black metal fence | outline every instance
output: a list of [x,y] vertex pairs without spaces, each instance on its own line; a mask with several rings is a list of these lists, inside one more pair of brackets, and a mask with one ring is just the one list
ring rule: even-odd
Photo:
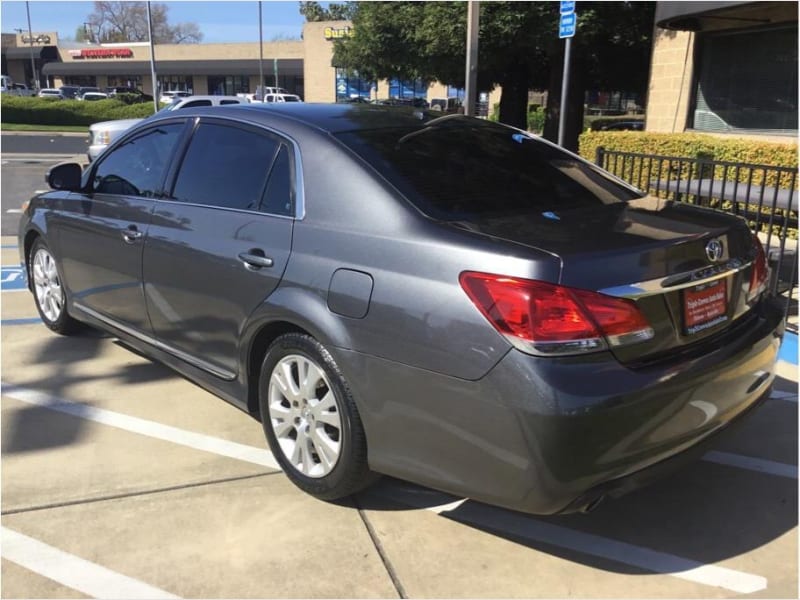
[[787,309],[792,300],[792,290],[797,282],[798,218],[797,169],[765,165],[727,162],[701,156],[694,158],[663,156],[609,150],[599,147],[596,152],[595,163],[630,184],[657,197],[715,208],[744,217],[762,241],[772,269],[771,289],[778,294],[789,290]]

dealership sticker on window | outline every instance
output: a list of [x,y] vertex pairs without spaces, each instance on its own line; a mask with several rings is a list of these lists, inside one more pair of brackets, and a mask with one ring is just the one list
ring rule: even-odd
[[684,291],[684,317],[685,333],[694,334],[727,321],[727,288],[725,279],[720,279],[713,282],[702,284]]

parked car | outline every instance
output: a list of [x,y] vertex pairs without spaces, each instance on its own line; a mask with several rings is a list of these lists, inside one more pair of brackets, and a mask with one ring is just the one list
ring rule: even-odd
[[599,123],[597,127],[592,129],[603,131],[644,131],[644,120],[619,120],[619,121]]
[[122,86],[118,86],[114,87],[107,87],[105,91],[111,99],[112,98],[121,94],[133,96],[137,99],[135,101],[140,103],[153,101],[153,96],[145,93],[138,89],[138,88]]
[[282,104],[167,110],[134,126],[83,172],[77,162],[57,165],[46,176],[52,190],[38,195],[23,207],[18,244],[39,315],[47,327],[60,334],[74,333],[81,323],[103,329],[261,420],[270,449],[286,474],[300,488],[324,500],[350,496],[384,473],[489,503],[541,514],[586,509],[692,457],[715,435],[750,412],[770,393],[783,326],[782,309],[766,290],[768,270],[762,247],[741,218],[705,208],[648,197],[574,154],[514,128],[469,117],[409,109],[344,104]]
[[159,103],[164,104],[168,104],[177,98],[183,98],[188,97],[192,95],[189,91],[167,91],[163,92],[159,99]]
[[13,80],[10,76],[6,75],[0,75],[0,93],[8,94],[13,95]]
[[81,100],[84,94],[89,93],[104,93],[98,87],[88,86],[81,86],[76,93],[76,99]]
[[168,112],[181,109],[208,106],[220,106],[229,105],[248,104],[247,99],[235,96],[209,95],[193,95],[191,96],[175,98],[171,104],[161,108],[159,112],[166,111]]
[[104,100],[109,98],[108,94],[100,92],[86,92],[77,99],[84,101],[95,101]]
[[[99,154],[107,148],[109,144],[126,131],[144,119],[121,119],[94,123],[89,128],[89,135],[87,157],[90,162],[96,159]],[[246,104],[248,100],[230,96],[190,96],[182,98],[175,98],[172,104],[162,108],[159,112],[170,111],[201,106],[217,106],[235,104]]]
[[290,94],[290,92],[284,88],[280,87],[275,87],[265,86],[263,87],[257,86],[255,93],[251,95],[249,99],[253,102],[262,102],[264,97],[269,94]]
[[60,86],[59,90],[65,99],[75,99],[78,92],[80,88],[77,86]]
[[23,97],[31,97],[36,96],[36,92],[33,90],[28,88],[27,85],[19,83],[14,83],[12,86],[13,94]]
[[263,101],[265,103],[274,103],[299,102],[303,102],[299,96],[291,94],[266,94]]
[[37,97],[54,99],[61,100],[65,98],[61,93],[59,89],[49,88],[41,88]]
[[448,114],[463,113],[463,101],[457,97],[450,97],[446,98],[435,98],[430,101],[430,109]]

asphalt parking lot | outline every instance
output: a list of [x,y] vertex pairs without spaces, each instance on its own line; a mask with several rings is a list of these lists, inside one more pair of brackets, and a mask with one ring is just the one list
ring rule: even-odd
[[796,335],[786,342],[773,396],[740,428],[718,441],[714,451],[668,479],[620,499],[605,502],[590,514],[537,518],[468,501],[387,478],[362,494],[339,504],[322,503],[300,492],[281,474],[267,449],[259,423],[157,363],[137,355],[111,336],[90,330],[72,339],[54,335],[41,324],[19,274],[15,237],[2,237],[2,598],[43,598],[458,597],[797,597],[798,416]]

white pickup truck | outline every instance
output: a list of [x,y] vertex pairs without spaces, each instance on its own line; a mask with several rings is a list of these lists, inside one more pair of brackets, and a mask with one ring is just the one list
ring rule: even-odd
[[0,93],[19,96],[35,96],[35,91],[30,89],[24,84],[14,83],[11,77],[6,75],[2,75],[0,83]]

